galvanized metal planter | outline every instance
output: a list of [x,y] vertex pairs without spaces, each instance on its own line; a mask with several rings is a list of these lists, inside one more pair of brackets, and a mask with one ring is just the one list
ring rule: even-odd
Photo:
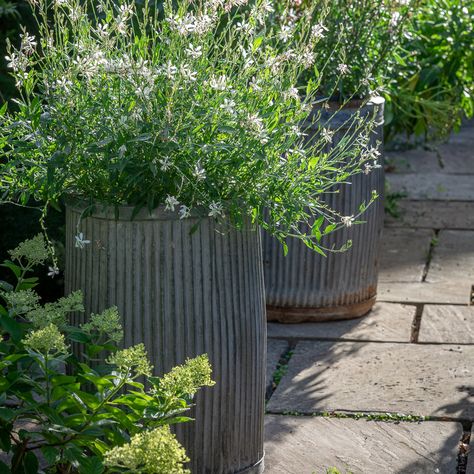
[[[103,210],[82,221],[80,229],[91,243],[81,250],[75,247],[76,228],[82,210],[80,206],[69,205],[66,214],[66,292],[83,289],[87,314],[100,311],[112,305],[117,305],[123,318],[126,347],[144,341],[158,375],[196,355],[208,353],[213,369],[214,387],[202,389],[197,395],[196,405],[191,414],[196,421],[179,426],[177,432],[191,459],[190,468],[193,473],[263,473],[263,431],[266,337],[264,294],[260,231],[250,227],[242,231],[223,227],[210,218],[199,220],[198,216],[180,221],[175,213],[158,210],[150,214],[144,211],[131,221],[131,208],[122,208],[116,221],[113,212]],[[200,222],[196,232],[190,230]]]
[[[307,321],[321,321],[356,318],[364,315],[369,312],[375,302],[378,271],[378,254],[383,224],[384,210],[383,199],[379,198],[362,217],[366,224],[352,226],[327,236],[323,241],[323,245],[329,248],[333,245],[338,248],[348,240],[352,239],[353,247],[344,253],[330,253],[326,258],[312,251],[299,241],[288,239],[288,254],[285,258],[280,244],[269,235],[264,234],[263,247],[267,310],[267,320],[291,323]],[[328,194],[325,199],[329,206],[339,211],[343,215],[356,215],[359,204],[370,199],[372,190],[376,190],[381,197],[384,192],[384,175],[383,166],[367,174],[361,174],[351,178],[351,185],[341,185],[338,194]],[[362,113],[375,113],[378,126],[370,138],[370,145],[375,147],[377,141],[383,141],[383,99],[377,98],[366,106]],[[334,130],[333,143],[340,139],[347,130],[348,119],[358,110],[346,108],[336,114],[327,125]],[[331,112],[321,118],[325,121]]]

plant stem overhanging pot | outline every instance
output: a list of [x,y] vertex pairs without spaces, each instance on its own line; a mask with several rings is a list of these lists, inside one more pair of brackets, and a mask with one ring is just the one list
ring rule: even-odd
[[263,429],[266,339],[263,276],[259,230],[249,225],[239,232],[226,222],[219,224],[212,219],[195,217],[179,220],[176,214],[159,209],[149,213],[143,210],[131,221],[132,208],[122,207],[116,221],[113,209],[100,211],[81,221],[80,230],[91,243],[82,249],[75,248],[75,237],[83,206],[69,204],[66,213],[66,293],[79,289],[84,291],[86,315],[99,312],[112,305],[117,305],[123,320],[126,347],[143,341],[158,375],[184,362],[186,358],[208,353],[216,386],[198,392],[195,407],[190,415],[196,420],[179,426],[176,431],[191,460],[189,467],[193,473],[263,473]]
[[[329,193],[324,196],[324,202],[344,216],[357,215],[360,203],[370,201],[372,190],[376,190],[380,197],[369,208],[361,218],[367,223],[344,228],[323,238],[322,243],[326,248],[339,248],[350,239],[354,243],[348,251],[341,253],[330,253],[324,257],[309,249],[302,243],[294,239],[287,239],[288,253],[285,257],[281,244],[268,234],[263,235],[263,248],[267,309],[267,320],[288,323],[309,322],[356,318],[364,315],[369,312],[375,302],[378,273],[378,258],[384,215],[383,195],[384,191],[384,175],[382,159],[379,167],[368,174],[362,173],[351,177],[351,184],[338,185],[338,193]],[[384,100],[378,96],[361,109],[357,106],[344,108],[336,112],[323,112],[321,118],[327,128],[334,130],[333,143],[337,143],[347,132],[351,117],[360,110],[362,114],[374,114],[377,125],[371,135],[369,146],[376,147],[378,142],[383,143],[383,110]],[[383,151],[381,143],[378,150]]]

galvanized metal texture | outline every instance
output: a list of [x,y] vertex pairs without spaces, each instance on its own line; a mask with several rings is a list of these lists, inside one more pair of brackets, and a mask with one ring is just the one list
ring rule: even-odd
[[[83,289],[87,314],[99,312],[112,305],[117,305],[123,318],[126,346],[144,342],[158,376],[193,356],[208,353],[213,369],[214,387],[202,389],[196,396],[196,405],[191,414],[196,420],[182,425],[176,430],[191,459],[190,468],[193,473],[263,473],[263,430],[266,340],[265,307],[260,232],[250,228],[240,231],[219,226],[210,218],[178,220],[176,214],[159,210],[150,215],[144,210],[131,222],[131,208],[122,208],[118,220],[113,219],[114,212],[105,211],[97,213],[81,222],[80,229],[91,243],[81,250],[75,247],[76,228],[81,212],[81,207],[68,206],[66,217],[66,292]],[[200,221],[196,233],[190,230]],[[82,316],[76,315],[76,323],[81,322]]]
[[[383,224],[384,210],[383,198],[379,198],[361,218],[367,223],[346,228],[325,237],[322,242],[325,247],[340,248],[349,238],[353,243],[352,248],[343,253],[329,253],[326,258],[312,251],[299,241],[288,239],[288,253],[285,257],[280,243],[266,233],[263,237],[263,248],[267,309],[267,320],[284,322],[321,321],[359,317],[367,313],[375,302],[378,270],[378,255]],[[327,204],[345,216],[356,215],[361,202],[370,200],[372,190],[376,190],[381,197],[384,193],[384,180],[383,161],[379,160],[382,167],[374,170],[368,175],[362,173],[351,178],[351,184],[338,186],[339,193],[325,195],[324,200]],[[370,145],[375,147],[377,141],[383,141],[383,98],[365,106],[363,113],[375,113],[378,126],[370,138]],[[334,130],[333,143],[341,139],[347,130],[347,123],[357,109],[343,109],[326,125]],[[321,118],[326,121],[331,111]],[[381,145],[378,149],[383,152]]]

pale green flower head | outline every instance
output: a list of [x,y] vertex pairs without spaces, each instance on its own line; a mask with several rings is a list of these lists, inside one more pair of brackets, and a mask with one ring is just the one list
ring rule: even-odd
[[121,324],[121,319],[116,306],[109,308],[99,314],[91,314],[89,321],[81,326],[86,333],[91,334],[95,332],[104,333],[113,341],[117,343],[121,341],[123,337],[123,332]]
[[42,307],[38,307],[27,313],[26,317],[36,328],[43,328],[51,324],[53,324],[61,328],[67,324],[67,317],[69,313],[78,311],[79,312],[84,311],[83,300],[83,296],[81,291],[75,291],[69,295],[61,298],[57,301],[52,303],[48,303]]
[[39,296],[36,292],[31,289],[16,291],[9,292],[5,292],[1,295],[6,302],[10,309],[17,315],[21,315],[29,312],[37,308],[39,303]]
[[109,357],[106,362],[111,365],[115,365],[120,372],[133,372],[137,375],[150,376],[152,372],[152,367],[148,360],[147,352],[143,343],[141,343],[134,346],[118,351]]
[[212,386],[216,383],[211,379],[212,370],[206,353],[195,358],[187,360],[184,365],[175,367],[168,373],[163,376],[160,381],[160,388],[169,393],[179,394],[194,395],[201,386]]
[[106,466],[126,469],[130,472],[145,472],[149,474],[187,474],[191,472],[182,465],[189,461],[184,448],[180,444],[175,437],[170,431],[169,426],[162,426],[149,431],[140,433],[133,436],[130,442],[120,447],[116,447],[105,453],[104,458]]
[[10,256],[14,260],[20,261],[24,259],[31,265],[38,265],[43,263],[47,260],[49,256],[48,251],[44,237],[40,234],[31,239],[27,240],[21,243],[13,250],[9,251]]
[[31,350],[39,353],[45,355],[52,353],[55,354],[60,353],[67,354],[67,348],[64,336],[54,324],[51,324],[43,328],[33,331],[26,336],[22,341],[25,347]]

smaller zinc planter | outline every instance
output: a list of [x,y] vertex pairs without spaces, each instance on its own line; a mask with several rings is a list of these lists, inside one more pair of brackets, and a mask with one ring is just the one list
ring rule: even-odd
[[[180,220],[178,213],[159,208],[151,213],[144,210],[132,219],[133,207],[120,207],[118,217],[114,211],[100,208],[82,222],[81,229],[92,243],[83,249],[76,245],[76,226],[85,207],[79,203],[67,205],[66,252],[66,293],[82,289],[88,313],[97,313],[114,304],[123,315],[124,345],[145,344],[156,373],[162,374],[191,357],[206,353],[210,360],[216,385],[197,394],[195,409],[191,412],[194,422],[177,426],[178,437],[185,447],[190,460],[190,472],[236,473],[263,473],[263,429],[266,337],[263,275],[262,270],[260,232],[254,225],[246,224],[242,230],[229,228],[229,222],[216,223],[214,219],[202,216],[197,209],[187,220]],[[87,316],[77,313],[74,323],[79,326]]]
[[[374,191],[381,197],[384,191],[384,176],[382,155],[383,127],[383,98],[376,97],[361,109],[357,105],[344,107],[336,112],[326,111],[319,116],[332,135],[332,143],[336,143],[351,134],[352,116],[357,113],[374,116],[377,126],[370,134],[365,153],[372,153],[375,163],[368,164],[375,169],[351,177],[349,185],[339,185],[324,196],[324,202],[342,216],[346,216],[344,228],[322,238],[321,243],[325,249],[339,249],[349,240],[353,245],[344,252],[329,252],[324,256],[311,250],[299,241],[288,241],[288,255],[284,254],[281,244],[268,234],[264,234],[263,247],[267,311],[267,320],[286,323],[312,322],[361,317],[369,312],[375,302],[378,274],[379,249],[383,225],[384,214],[383,199],[376,200],[363,214],[364,225],[353,225],[354,216],[358,214],[360,202],[370,202]],[[310,135],[318,132],[311,127],[306,131]]]

